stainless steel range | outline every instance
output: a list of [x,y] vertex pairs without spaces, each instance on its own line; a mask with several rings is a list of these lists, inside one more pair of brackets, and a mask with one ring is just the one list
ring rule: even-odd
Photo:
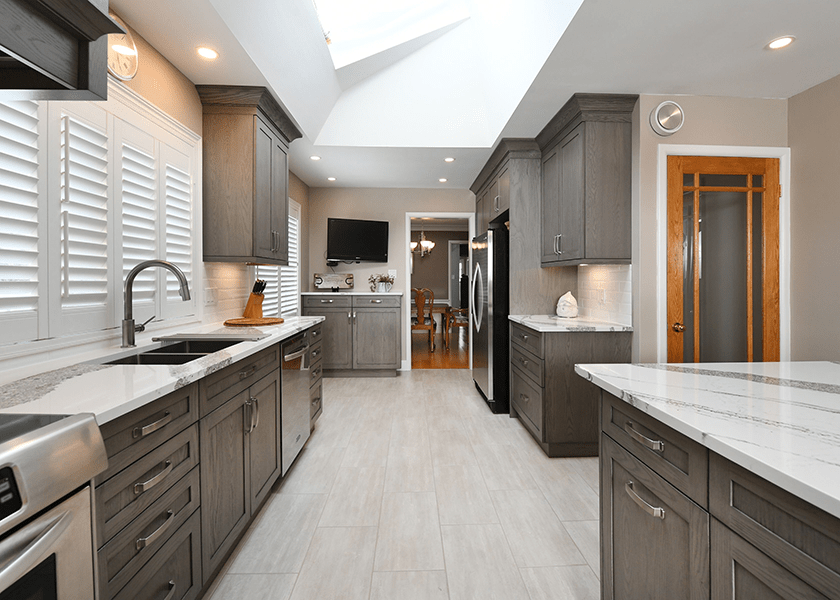
[[1,414],[0,419],[0,600],[88,600],[94,598],[94,549],[92,527],[90,480],[107,467],[107,459],[102,438],[93,415],[59,416]]

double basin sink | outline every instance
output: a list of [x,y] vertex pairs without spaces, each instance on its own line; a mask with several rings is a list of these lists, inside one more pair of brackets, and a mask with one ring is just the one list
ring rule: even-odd
[[181,365],[227,348],[238,343],[248,341],[258,341],[269,334],[245,335],[217,334],[178,334],[152,339],[163,342],[162,346],[149,349],[138,348],[133,352],[126,355],[122,353],[115,358],[109,356],[96,362],[101,364],[114,365]]

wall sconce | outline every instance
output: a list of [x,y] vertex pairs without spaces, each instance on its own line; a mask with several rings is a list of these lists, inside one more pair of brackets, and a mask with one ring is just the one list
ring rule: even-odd
[[412,241],[410,244],[410,248],[412,253],[419,251],[421,258],[431,253],[432,249],[436,246],[434,242],[426,239],[424,232],[425,231],[421,231],[419,242]]

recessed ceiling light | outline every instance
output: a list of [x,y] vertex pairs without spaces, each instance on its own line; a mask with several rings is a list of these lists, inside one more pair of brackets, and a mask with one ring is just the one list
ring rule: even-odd
[[322,158],[320,156],[314,155],[309,157],[311,158],[310,159],[314,161],[318,161]]
[[334,177],[328,177],[327,180],[330,181],[336,181],[336,178]]
[[444,159],[445,162],[450,163],[454,162],[455,160],[456,159],[452,157],[448,157]]
[[787,35],[775,39],[770,42],[766,47],[774,50],[783,48],[791,44],[795,40],[795,36]]
[[216,51],[210,48],[206,47],[198,47],[196,50],[198,54],[204,58],[211,60],[215,60],[219,55]]
[[137,55],[137,50],[126,46],[121,44],[113,44],[112,49],[116,52],[123,55],[132,56]]
[[439,182],[443,183],[447,182],[447,179],[445,178],[441,178],[440,177]]

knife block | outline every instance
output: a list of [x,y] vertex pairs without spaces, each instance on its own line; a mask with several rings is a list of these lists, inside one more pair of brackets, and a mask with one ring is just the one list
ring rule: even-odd
[[264,299],[264,295],[251,293],[247,302],[243,315],[244,318],[254,318],[258,319],[263,317],[262,304]]

